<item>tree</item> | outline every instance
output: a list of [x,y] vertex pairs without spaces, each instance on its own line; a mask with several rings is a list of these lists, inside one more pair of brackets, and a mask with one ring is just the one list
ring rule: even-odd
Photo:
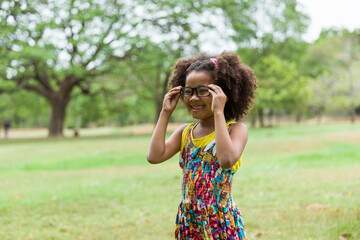
[[[155,57],[151,62],[152,70],[146,71],[146,74],[153,72],[152,77],[156,83],[146,80],[146,76],[141,78],[150,83],[149,89],[155,86],[153,92],[156,105],[156,119],[160,112],[163,98],[167,90],[166,86],[171,73],[169,66],[173,65],[178,57],[191,55],[204,46],[204,42],[199,42],[200,39],[205,39],[211,33],[217,34],[212,40],[214,44],[225,42],[231,38],[239,49],[240,56],[244,56],[242,51],[250,50],[244,54],[250,66],[255,67],[258,63],[260,58],[277,54],[290,61],[295,62],[301,57],[306,45],[298,40],[300,36],[306,29],[306,16],[296,9],[297,5],[296,0],[281,1],[277,0],[226,0],[201,3],[190,1],[183,1],[181,5],[171,1],[155,1],[162,14],[169,13],[153,20],[148,32],[170,33],[168,40],[157,42],[158,46],[151,46],[151,51]],[[228,45],[219,45],[219,51],[228,50]],[[257,18],[262,13],[269,23]],[[154,9],[152,0],[146,9]],[[263,5],[268,5],[267,9],[263,11]],[[267,26],[273,26],[270,31]],[[142,71],[135,71],[140,75]]]
[[[194,53],[200,46],[198,36],[206,29],[210,29],[217,24],[208,17],[216,15],[214,3],[199,3],[188,0],[179,2],[171,0],[166,1],[84,0],[59,1],[49,0],[18,0],[14,1],[6,0],[1,3],[0,18],[1,22],[0,65],[2,72],[0,76],[0,91],[14,91],[20,89],[32,91],[45,98],[51,104],[51,119],[49,129],[49,136],[61,136],[66,113],[66,109],[71,99],[80,94],[94,94],[95,90],[102,91],[94,80],[100,76],[111,75],[121,61],[126,60],[133,65],[143,64],[144,68],[151,71],[143,74],[150,83],[153,75],[156,84],[151,84],[154,94],[158,113],[164,95],[171,72],[170,66],[181,56]],[[144,57],[138,56],[148,49],[157,50]],[[143,58],[146,62],[140,63]],[[74,89],[80,89],[75,93]]]
[[34,92],[48,101],[51,107],[51,113],[49,131],[49,136],[54,137],[62,135],[64,121],[66,114],[66,109],[71,99],[74,88],[79,88],[82,94],[89,94],[92,90],[92,81],[95,77],[103,75],[111,71],[116,61],[121,61],[130,57],[135,45],[136,36],[134,29],[140,20],[135,11],[131,11],[138,5],[137,1],[112,1],[74,0],[68,1],[18,0],[14,1],[4,0],[0,6],[0,59],[0,88],[4,91],[14,91],[19,88]]
[[[168,85],[172,72],[171,66],[175,64],[178,58],[196,54],[199,52],[201,46],[200,37],[210,31],[214,31],[220,34],[224,29],[217,28],[217,23],[210,16],[216,16],[220,9],[216,2],[195,2],[190,0],[180,1],[167,0],[169,1],[145,1],[143,8],[144,20],[142,24],[142,40],[137,44],[144,46],[142,51],[136,56],[136,62],[132,61],[128,61],[130,66],[138,80],[133,82],[135,91],[137,95],[154,103],[155,107],[155,114],[154,119],[156,122],[162,108],[163,98],[168,90]],[[146,16],[158,16],[151,18]]]
[[13,127],[34,127],[32,126],[43,127],[48,124],[48,117],[49,113],[48,108],[48,103],[43,99],[38,97],[35,93],[31,92],[24,91],[21,91],[10,94],[0,94],[0,120],[7,119],[11,120]]
[[[277,111],[284,110],[284,99],[288,96],[287,89],[280,86],[287,86],[291,78],[294,82],[294,86],[298,85],[298,80],[301,79],[301,85],[305,84],[298,71],[298,64],[305,53],[307,45],[302,39],[302,35],[307,28],[309,17],[302,12],[297,0],[254,0],[250,1],[228,0],[225,4],[224,10],[227,21],[234,31],[232,37],[233,41],[237,44],[237,50],[243,62],[255,69],[255,74],[258,78],[259,82],[258,98],[256,99],[254,109],[250,112],[249,117],[254,126],[256,122],[256,118],[260,120],[260,125],[264,125],[263,118],[265,114],[272,114]],[[292,108],[296,109],[302,101],[297,93],[289,104],[293,104]],[[280,99],[272,101],[270,95],[275,93]],[[265,69],[265,65],[276,71],[274,72]],[[238,18],[237,15],[239,11],[245,14]],[[269,66],[272,61],[278,66]],[[287,106],[287,112],[294,112]],[[278,69],[279,65],[285,69]],[[274,87],[276,89],[264,89]],[[285,70],[294,72],[284,72]],[[300,101],[295,103],[293,100]],[[242,4],[237,5],[240,1]],[[281,104],[276,106],[273,104]]]
[[266,113],[271,116],[277,112],[298,113],[307,98],[306,83],[307,85],[306,79],[298,74],[297,67],[294,63],[282,60],[276,56],[273,55],[262,59],[260,63],[256,66],[255,71],[257,73],[260,88],[257,92],[257,101],[255,105],[260,123],[261,127],[265,126],[264,115]]
[[323,115],[328,108],[329,105],[333,96],[334,90],[335,85],[337,80],[335,76],[326,74],[322,74],[317,78],[310,78],[309,85],[309,99],[311,99],[307,104],[310,114],[314,115],[317,119],[318,123],[320,123]]
[[168,90],[168,84],[173,70],[171,68],[180,56],[181,52],[179,49],[175,50],[170,49],[171,44],[167,45],[163,42],[158,44],[148,43],[142,52],[137,55],[137,62],[129,61],[128,63],[132,71],[135,78],[131,83],[133,91],[137,96],[137,97],[152,103],[153,114],[152,119],[156,122],[162,109],[163,99]]
[[345,81],[346,82],[342,84],[346,98],[348,101],[344,104],[349,110],[350,120],[352,123],[355,122],[356,116],[355,108],[357,103],[360,102],[360,73],[359,69],[360,65],[359,63],[360,59],[360,28],[358,32],[349,33],[345,33],[344,38],[343,36],[345,48],[343,54],[340,58],[342,59],[345,64],[345,67],[342,76]]
[[354,122],[356,116],[355,109],[360,99],[360,74],[359,70],[360,50],[360,32],[358,29],[351,32],[345,29],[326,29],[321,32],[319,39],[313,45],[309,47],[308,51],[302,65],[305,73],[314,78],[313,85],[311,89],[314,96],[314,100],[319,99],[311,104],[312,108],[317,111],[315,113],[319,116],[326,111],[341,114],[349,114],[351,122]]

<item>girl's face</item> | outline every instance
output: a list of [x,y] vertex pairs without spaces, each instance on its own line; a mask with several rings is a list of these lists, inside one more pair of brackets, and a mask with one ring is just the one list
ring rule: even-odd
[[210,92],[206,93],[206,88],[209,84],[213,84],[215,83],[214,79],[210,73],[204,72],[200,72],[192,71],[187,77],[185,82],[185,86],[183,91],[185,91],[185,95],[183,99],[185,105],[188,111],[195,119],[204,120],[210,117],[213,117],[213,113],[211,109],[212,101],[212,96]]

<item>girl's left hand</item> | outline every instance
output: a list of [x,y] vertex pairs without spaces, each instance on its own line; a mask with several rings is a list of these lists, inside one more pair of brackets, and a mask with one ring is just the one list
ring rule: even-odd
[[227,101],[227,97],[221,88],[221,87],[218,86],[214,84],[211,84],[207,87],[209,87],[209,92],[211,93],[212,97],[212,104],[211,109],[213,113],[222,113],[224,112],[224,108]]

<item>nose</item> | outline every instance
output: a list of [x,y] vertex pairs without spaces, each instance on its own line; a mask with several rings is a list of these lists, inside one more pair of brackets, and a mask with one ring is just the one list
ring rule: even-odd
[[194,100],[198,100],[199,98],[197,95],[196,91],[194,90],[192,93],[191,98],[190,96],[190,101]]

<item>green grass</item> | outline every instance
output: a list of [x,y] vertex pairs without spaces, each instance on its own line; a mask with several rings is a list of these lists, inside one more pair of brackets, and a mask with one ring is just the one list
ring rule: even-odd
[[[167,162],[159,165],[147,164],[146,157],[150,136],[115,136],[105,137],[52,140],[24,140],[0,141],[0,239],[164,239],[173,239],[174,223],[180,196],[181,173],[176,156]],[[243,215],[249,239],[269,239],[301,239],[325,240],[338,239],[341,234],[347,233],[352,235],[349,239],[360,239],[360,124],[336,124],[317,126],[293,126],[262,129],[249,129],[249,140],[244,154],[242,168],[236,173],[233,185],[233,196]],[[310,209],[311,204],[320,204],[320,208]]]

